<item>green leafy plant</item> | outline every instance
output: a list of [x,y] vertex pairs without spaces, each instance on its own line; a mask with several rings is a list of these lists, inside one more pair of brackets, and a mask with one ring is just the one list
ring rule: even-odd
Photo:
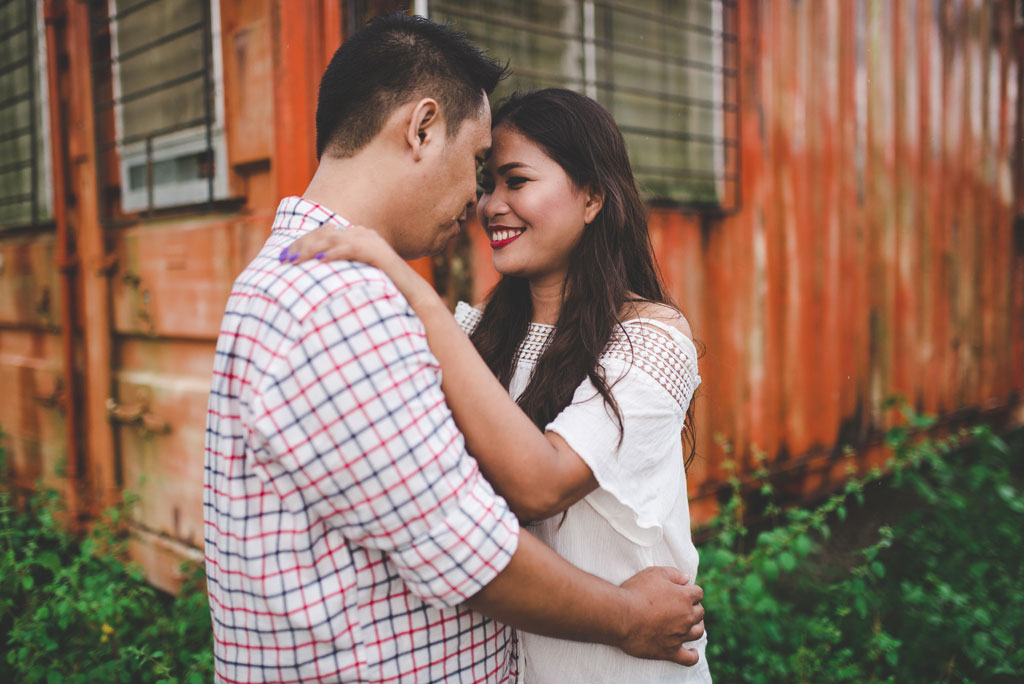
[[[905,423],[885,435],[894,456],[885,470],[849,480],[844,489],[813,508],[782,511],[774,502],[766,470],[756,473],[758,495],[767,499],[767,524],[754,531],[744,525],[740,479],[732,477],[732,494],[713,525],[713,535],[701,548],[701,579],[708,613],[709,661],[716,680],[730,682],[844,683],[879,682],[1017,682],[1024,673],[1024,652],[1017,648],[1012,635],[1024,634],[1024,498],[1017,484],[1024,464],[1024,435],[1017,433],[1008,443],[983,426],[934,440],[918,436],[934,425],[934,419],[916,414],[904,406]],[[847,517],[852,511],[863,514],[866,491],[871,514],[880,508],[885,516],[862,547],[850,549]],[[833,540],[834,530],[842,530],[843,540]]]
[[200,567],[187,568],[188,578],[178,597],[164,595],[147,584],[138,568],[124,563],[125,539],[118,529],[130,502],[109,510],[83,539],[70,534],[61,522],[63,509],[56,492],[42,491],[31,499],[26,511],[14,507],[8,492],[0,491],[0,628],[5,644],[0,663],[0,681],[81,684],[100,682],[151,682],[196,684],[212,680],[211,628],[204,578]]
[[[786,684],[961,682],[1008,684],[1024,676],[1024,653],[1013,640],[1024,631],[1024,431],[1003,439],[984,426],[937,438],[920,438],[935,422],[904,407],[905,422],[885,435],[894,456],[885,469],[848,481],[844,489],[814,507],[785,510],[778,506],[766,467],[757,468],[755,494],[763,504],[763,519],[754,526],[746,525],[745,490],[738,477],[731,477],[732,492],[701,548],[701,577],[708,612],[709,660],[715,681]],[[69,534],[61,523],[62,509],[56,493],[42,491],[22,511],[0,490],[0,628],[7,644],[0,660],[0,682],[210,682],[213,664],[208,604],[201,568],[193,568],[179,597],[165,596],[146,584],[138,568],[124,564],[124,540],[118,531],[131,501],[109,511],[85,538]],[[0,432],[0,474],[5,460]]]

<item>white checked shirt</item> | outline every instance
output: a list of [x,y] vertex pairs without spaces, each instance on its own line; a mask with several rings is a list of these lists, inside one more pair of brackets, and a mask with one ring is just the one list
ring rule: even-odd
[[518,541],[519,523],[468,456],[440,389],[439,366],[428,348],[423,327],[393,283],[377,268],[349,262],[281,264],[279,252],[300,236],[324,224],[347,225],[338,215],[299,197],[281,201],[272,234],[258,256],[236,280],[227,306],[217,346],[207,423],[204,501],[206,564],[213,627],[217,682],[514,682],[517,678],[511,629],[458,606],[494,578],[510,560]]

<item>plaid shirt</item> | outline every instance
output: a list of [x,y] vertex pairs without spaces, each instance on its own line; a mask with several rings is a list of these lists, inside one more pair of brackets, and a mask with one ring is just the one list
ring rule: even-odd
[[516,680],[512,630],[458,605],[493,579],[510,560],[518,541],[519,523],[468,456],[440,389],[440,368],[428,348],[423,327],[393,283],[377,268],[349,262],[280,264],[279,251],[300,236],[324,224],[348,225],[325,208],[292,196],[280,202],[271,238],[234,283],[218,340],[208,412],[204,496],[206,562],[218,682],[507,682]]

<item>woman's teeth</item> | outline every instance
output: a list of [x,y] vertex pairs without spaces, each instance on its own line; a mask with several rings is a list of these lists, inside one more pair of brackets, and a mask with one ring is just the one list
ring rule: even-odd
[[492,233],[491,238],[492,242],[498,242],[510,239],[519,235],[524,232],[522,229],[510,230],[498,230]]

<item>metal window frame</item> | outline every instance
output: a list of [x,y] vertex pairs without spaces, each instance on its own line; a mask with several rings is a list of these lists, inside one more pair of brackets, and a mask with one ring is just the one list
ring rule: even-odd
[[[564,84],[567,88],[579,83],[582,92],[606,105],[611,105],[600,94],[614,92],[718,111],[710,136],[699,132],[653,129],[622,123],[620,127],[624,134],[641,134],[669,140],[690,140],[714,145],[714,170],[657,167],[645,164],[643,159],[634,159],[634,171],[642,175],[663,175],[674,178],[697,178],[715,181],[719,200],[715,202],[701,202],[648,196],[647,201],[653,205],[677,207],[709,214],[730,215],[739,212],[742,202],[740,175],[740,43],[738,37],[738,19],[739,5],[735,0],[708,0],[713,12],[713,26],[701,26],[672,18],[615,0],[575,0],[582,17],[580,34],[571,33],[555,26],[538,26],[518,19],[491,16],[482,10],[468,10],[449,6],[443,1],[415,0],[414,13],[430,17],[431,8],[444,13],[577,42],[582,46],[583,78],[562,73],[543,73],[515,67],[520,75]],[[626,13],[668,25],[681,31],[698,33],[722,43],[712,62],[707,63],[666,55],[642,47],[617,44],[607,27],[603,27],[612,38],[599,37],[596,15],[597,8],[604,10],[607,18],[613,11]],[[608,54],[619,52],[649,59],[668,59],[687,67],[711,73],[714,79],[713,91],[721,97],[709,99],[690,95],[677,96],[616,82],[608,69],[601,70],[597,55],[598,47]]]
[[[101,182],[99,186],[101,214],[104,224],[116,223],[133,215],[150,216],[161,213],[212,207],[229,196],[224,103],[219,0],[200,0],[203,18],[199,21],[158,36],[125,52],[117,52],[118,21],[160,0],[141,0],[116,12],[115,0],[92,0],[92,70],[94,83],[105,83],[109,97],[95,97],[97,148]],[[143,135],[126,136],[121,105],[173,86],[203,80],[203,115],[168,127],[150,129]],[[126,94],[121,90],[119,63],[193,33],[201,33],[203,45],[201,68]],[[158,163],[204,153],[209,170],[205,177],[174,183],[156,184],[154,168]],[[132,170],[141,166],[146,168],[146,183],[143,189],[132,189],[130,183]],[[115,158],[118,169],[116,186],[112,185],[106,165],[112,164]],[[112,137],[102,131],[110,128],[110,118],[113,124]],[[118,189],[119,201],[114,201],[114,187]]]
[[[0,103],[0,110],[17,106],[25,101],[29,101],[30,113],[28,126],[0,132],[0,143],[25,137],[30,139],[30,154],[26,159],[5,160],[0,166],[0,176],[29,167],[31,176],[30,190],[28,194],[0,194],[0,207],[28,203],[30,208],[26,219],[0,225],[0,231],[28,228],[36,228],[53,224],[52,215],[53,200],[52,189],[46,179],[50,177],[50,147],[48,97],[46,85],[47,67],[45,33],[41,4],[31,0],[23,0],[26,21],[0,35],[0,41],[10,39],[22,34],[26,36],[30,54],[0,67],[0,76],[22,69],[29,69],[28,90],[8,98]],[[0,4],[1,11],[20,0],[7,0]]]

